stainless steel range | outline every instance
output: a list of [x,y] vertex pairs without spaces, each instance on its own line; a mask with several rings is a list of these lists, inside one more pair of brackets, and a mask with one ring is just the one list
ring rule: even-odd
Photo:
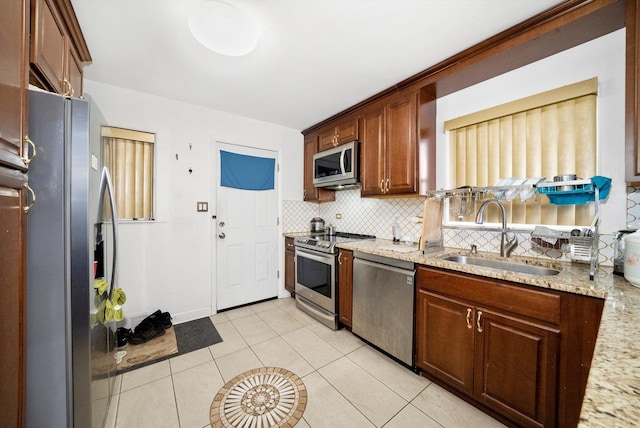
[[320,234],[295,237],[294,241],[296,257],[295,289],[296,295],[296,306],[335,331],[338,327],[337,304],[337,294],[338,286],[337,264],[338,250],[336,244],[363,239],[374,239],[375,236],[338,232],[334,235]]

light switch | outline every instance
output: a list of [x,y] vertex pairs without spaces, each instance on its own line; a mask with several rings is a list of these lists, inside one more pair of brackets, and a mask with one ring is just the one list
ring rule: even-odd
[[96,156],[92,153],[91,156],[91,167],[95,170],[97,171],[98,169],[98,160]]
[[197,202],[197,212],[207,212],[208,210],[208,202]]

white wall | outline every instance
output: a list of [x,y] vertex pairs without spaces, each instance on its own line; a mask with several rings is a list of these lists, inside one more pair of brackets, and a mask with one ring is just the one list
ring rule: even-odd
[[[443,130],[444,121],[548,90],[598,76],[599,91],[598,96],[597,124],[599,157],[598,174],[612,178],[612,187],[608,200],[602,205],[601,232],[612,233],[617,230],[626,228],[626,187],[624,165],[625,150],[624,146],[625,44],[625,30],[620,30],[610,34],[516,70],[478,84],[437,100],[437,164],[447,166],[447,137]],[[447,173],[446,168],[438,168],[437,173],[437,188],[445,188],[449,187],[446,181]]]
[[[273,150],[278,153],[280,168],[277,179],[279,188],[278,203],[280,215],[283,200],[302,200],[303,138],[300,131],[108,85],[86,80],[84,90],[93,98],[109,125],[156,133],[156,222],[122,222],[119,226],[118,283],[128,295],[124,309],[127,320],[135,325],[140,318],[158,309],[171,312],[175,323],[210,315],[216,311],[211,305],[214,297],[214,272],[215,242],[211,238],[213,221],[211,217],[216,211],[213,181],[215,176],[212,166],[213,145],[218,141]],[[196,201],[209,201],[209,213],[196,213]],[[279,267],[283,270],[282,251],[278,251]],[[283,274],[278,289],[283,290]]]

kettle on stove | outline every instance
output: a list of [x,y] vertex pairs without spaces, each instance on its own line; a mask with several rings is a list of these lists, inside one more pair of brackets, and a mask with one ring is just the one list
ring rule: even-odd
[[624,275],[625,255],[625,250],[624,239],[625,235],[630,234],[636,232],[636,229],[626,229],[617,231],[614,238],[614,250],[613,269],[613,273],[622,276]]

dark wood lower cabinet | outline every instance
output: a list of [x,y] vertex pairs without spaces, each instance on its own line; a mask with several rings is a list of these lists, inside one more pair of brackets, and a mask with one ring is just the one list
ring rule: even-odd
[[353,252],[349,250],[340,249],[338,260],[339,264],[338,279],[338,312],[339,322],[350,330],[352,326],[353,290]]
[[558,365],[557,360],[559,349],[559,330],[551,328],[486,309],[476,308],[476,335],[474,385],[474,396],[483,403],[525,426],[554,426],[555,420],[556,386]]
[[[0,283],[2,287],[2,299],[0,299],[0,311],[3,320],[0,324],[0,339],[3,349],[0,353],[0,418],[2,426],[11,427],[25,426],[25,387],[26,361],[25,354],[26,348],[25,305],[26,215],[23,209],[25,205],[24,192],[19,186],[5,186],[3,181],[5,168],[0,167]],[[8,181],[16,181],[16,176],[22,174],[13,170]]]
[[509,420],[518,426],[532,427],[577,426],[578,419],[603,304],[602,300],[560,292],[541,290],[502,281],[423,267],[418,267],[416,301],[416,364],[426,376],[438,381]]
[[285,268],[284,285],[285,289],[291,293],[292,297],[295,297],[295,257],[294,242],[293,238],[285,238]]

